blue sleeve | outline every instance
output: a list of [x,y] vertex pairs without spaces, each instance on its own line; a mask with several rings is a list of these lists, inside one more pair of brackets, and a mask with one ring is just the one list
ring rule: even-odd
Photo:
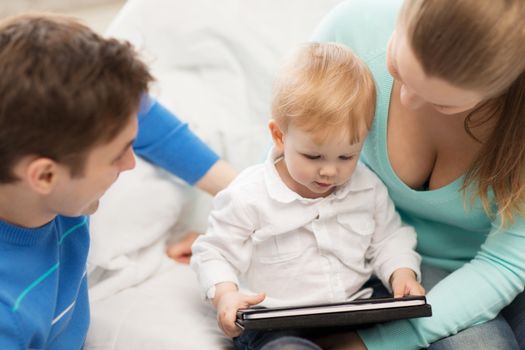
[[180,121],[176,116],[151,97],[145,96],[142,100],[138,115],[139,125],[137,137],[133,147],[136,154],[176,175],[192,185],[199,181],[218,160],[219,156],[213,151],[189,129],[188,124]]

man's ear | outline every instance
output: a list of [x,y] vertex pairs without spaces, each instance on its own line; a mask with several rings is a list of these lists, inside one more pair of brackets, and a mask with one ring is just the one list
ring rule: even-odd
[[274,143],[275,148],[279,153],[283,153],[284,151],[284,135],[282,131],[275,120],[271,119],[268,124],[269,129]]
[[37,192],[44,195],[50,193],[56,184],[58,179],[58,164],[54,160],[47,158],[37,158],[30,161],[25,168],[25,177],[27,182],[32,189]]

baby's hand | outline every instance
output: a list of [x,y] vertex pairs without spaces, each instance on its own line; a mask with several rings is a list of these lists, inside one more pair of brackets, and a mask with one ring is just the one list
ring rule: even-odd
[[400,268],[393,272],[390,278],[390,282],[394,296],[395,298],[404,296],[409,295],[425,295],[425,290],[417,280],[416,275],[414,271],[408,268]]
[[259,304],[261,302],[265,299],[265,293],[260,293],[256,295],[246,295],[241,293],[236,290],[221,290],[218,287],[213,303],[217,309],[217,317],[219,326],[226,336],[234,338],[242,333],[235,323],[237,311],[240,309],[247,308],[253,305]]

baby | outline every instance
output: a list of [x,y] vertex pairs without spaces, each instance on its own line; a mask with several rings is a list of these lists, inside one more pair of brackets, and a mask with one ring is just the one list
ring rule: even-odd
[[[348,48],[334,43],[309,43],[297,49],[286,62],[275,83],[269,127],[274,145],[265,163],[248,168],[215,198],[207,232],[194,243],[191,263],[207,296],[217,309],[219,325],[226,335],[234,337],[241,333],[234,323],[237,310],[261,303],[265,306],[285,306],[303,304],[339,302],[370,296],[372,291],[361,287],[375,274],[396,296],[425,294],[419,282],[420,256],[414,251],[417,236],[412,228],[402,224],[384,185],[358,158],[375,112],[375,86],[369,68]],[[238,348],[244,348],[247,342],[255,342],[255,338],[243,339],[244,335],[234,340]]]

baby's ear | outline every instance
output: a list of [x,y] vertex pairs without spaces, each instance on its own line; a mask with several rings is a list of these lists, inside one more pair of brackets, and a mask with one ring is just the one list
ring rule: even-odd
[[275,120],[271,119],[268,124],[269,129],[274,143],[275,148],[280,152],[283,152],[284,148],[283,136],[285,136]]

